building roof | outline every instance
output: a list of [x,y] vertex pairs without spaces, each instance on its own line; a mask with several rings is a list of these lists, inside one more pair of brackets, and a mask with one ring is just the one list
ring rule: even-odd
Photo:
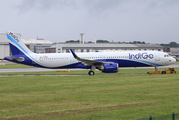
[[118,47],[123,48],[139,48],[137,47],[146,48],[157,48],[155,47],[160,48],[164,48],[162,46],[154,44],[112,44],[108,43],[110,44],[55,44],[52,46],[50,47],[68,47],[66,48],[70,47],[85,48],[83,47],[87,48],[96,47],[102,48],[104,47],[111,48],[120,48]]
[[47,40],[43,40],[29,39],[30,40],[21,39],[23,43],[28,44],[53,44],[53,43]]
[[136,46],[144,48],[151,47],[149,48],[153,47],[162,48],[164,47],[156,44],[135,44]]

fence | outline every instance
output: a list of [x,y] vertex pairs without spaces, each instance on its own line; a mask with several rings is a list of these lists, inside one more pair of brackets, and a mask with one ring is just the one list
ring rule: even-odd
[[158,116],[153,116],[155,117],[151,116],[148,118],[137,119],[140,120],[179,120],[179,113],[173,113],[171,114],[164,115]]

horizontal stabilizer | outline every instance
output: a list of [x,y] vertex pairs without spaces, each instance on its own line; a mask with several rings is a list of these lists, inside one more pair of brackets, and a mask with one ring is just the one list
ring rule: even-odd
[[23,57],[6,57],[7,59],[14,60],[21,62],[25,60],[24,59]]

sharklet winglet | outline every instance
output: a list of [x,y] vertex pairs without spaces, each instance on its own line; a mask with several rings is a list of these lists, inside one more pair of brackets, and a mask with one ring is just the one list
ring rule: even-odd
[[70,50],[75,59],[79,58],[73,51],[71,48]]

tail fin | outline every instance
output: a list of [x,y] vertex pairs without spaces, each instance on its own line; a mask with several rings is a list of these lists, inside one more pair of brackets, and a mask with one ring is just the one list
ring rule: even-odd
[[9,38],[10,43],[9,43],[12,54],[13,55],[26,54],[27,55],[31,53],[33,53],[33,52],[29,50],[25,44],[13,33],[12,32],[8,32],[6,33],[8,40]]

